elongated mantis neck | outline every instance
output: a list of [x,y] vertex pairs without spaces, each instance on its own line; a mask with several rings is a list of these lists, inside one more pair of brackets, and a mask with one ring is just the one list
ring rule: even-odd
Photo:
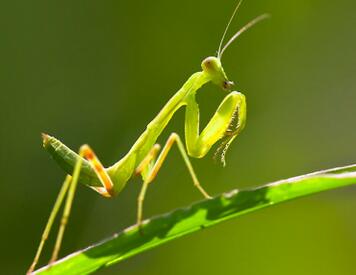
[[[137,167],[145,157],[156,142],[158,138],[169,122],[177,110],[188,103],[187,99],[190,101],[200,87],[211,81],[220,87],[225,90],[230,90],[232,83],[227,78],[222,67],[219,59],[215,57],[208,57],[202,63],[202,71],[194,73],[184,84],[180,90],[174,94],[152,121],[148,124],[146,129],[140,136],[127,154],[122,157],[121,159],[106,170],[110,177],[114,185],[115,193],[119,193],[124,187],[127,182],[131,177]],[[79,157],[79,155],[55,138],[44,134],[43,142],[46,149],[67,173],[72,174],[73,168]],[[87,161],[83,159],[83,163],[79,181],[91,187],[97,187],[101,185],[100,181]]]
[[[210,56],[204,59],[201,65],[202,71],[194,73],[185,83],[179,91],[174,94],[172,98],[168,101],[159,113],[147,126],[147,130],[152,132],[152,138],[156,140],[172,117],[175,112],[182,106],[186,104],[186,99],[190,96],[195,94],[197,90],[201,88],[205,84],[211,81],[218,86],[225,90],[230,90],[234,82],[229,81],[226,75],[222,66],[219,58]],[[134,150],[135,145],[131,150]]]
[[193,74],[186,82],[181,89],[177,91],[165,105],[161,110],[157,116],[147,125],[147,129],[158,129],[163,130],[176,111],[182,106],[186,104],[185,100],[189,95],[193,94],[205,84],[211,80],[207,74],[203,71]]
[[138,165],[147,154],[154,144],[173,116],[176,111],[182,106],[186,105],[186,100],[190,95],[195,94],[198,89],[211,80],[210,76],[205,71],[201,71],[193,74],[185,83],[180,90],[175,93],[151,122],[147,125],[146,129],[137,140],[128,153],[121,159],[108,169],[109,173],[120,173],[120,170],[125,163],[130,162],[131,156],[136,155],[135,165]]

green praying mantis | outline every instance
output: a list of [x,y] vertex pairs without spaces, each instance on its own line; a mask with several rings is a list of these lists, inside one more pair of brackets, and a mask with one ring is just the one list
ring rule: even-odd
[[[194,73],[163,107],[155,118],[147,125],[146,129],[140,136],[125,156],[108,168],[104,168],[92,149],[87,145],[81,146],[78,154],[70,149],[57,139],[46,134],[42,135],[44,148],[48,151],[59,165],[68,174],[59,193],[42,236],[41,241],[33,262],[29,269],[28,274],[32,273],[38,261],[44,245],[59,210],[65,199],[64,209],[55,245],[50,262],[56,262],[71,208],[76,188],[78,182],[83,183],[101,195],[110,198],[119,194],[133,175],[142,175],[143,184],[137,200],[137,227],[142,226],[143,204],[148,186],[154,180],[173,144],[177,144],[179,150],[193,180],[194,185],[205,198],[211,198],[200,184],[189,159],[188,155],[195,158],[203,158],[215,143],[222,141],[214,156],[219,158],[225,166],[225,155],[229,146],[245,127],[246,119],[246,103],[245,96],[241,93],[233,90],[234,83],[228,79],[221,63],[221,59],[225,51],[232,42],[244,32],[258,22],[269,17],[268,13],[261,15],[252,20],[233,35],[223,47],[223,43],[230,25],[242,1],[239,1],[226,27],[220,42],[216,57],[212,56],[205,58],[201,63],[202,71]],[[229,92],[225,97],[204,129],[200,133],[199,116],[199,107],[196,101],[196,93],[207,82],[212,82],[224,91]],[[185,146],[178,134],[172,133],[163,147],[155,143],[177,110],[185,105]]]

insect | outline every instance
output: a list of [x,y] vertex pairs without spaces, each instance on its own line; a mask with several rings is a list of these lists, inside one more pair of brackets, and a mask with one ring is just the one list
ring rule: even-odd
[[[136,174],[142,176],[143,184],[137,200],[137,226],[141,228],[143,209],[143,204],[148,186],[155,178],[172,146],[176,143],[193,181],[194,185],[205,198],[211,198],[200,184],[189,159],[188,155],[195,158],[203,158],[215,143],[221,142],[215,154],[225,166],[225,154],[229,146],[244,128],[246,121],[246,105],[245,96],[241,93],[233,90],[234,83],[228,79],[221,63],[221,59],[228,46],[240,35],[258,22],[268,17],[268,13],[261,15],[252,20],[233,35],[223,47],[223,43],[230,25],[241,3],[241,0],[235,8],[222,36],[216,56],[211,56],[204,59],[201,65],[202,71],[194,73],[172,97],[149,124],[125,156],[108,168],[104,168],[92,149],[87,145],[80,146],[79,155],[70,149],[57,139],[43,133],[43,145],[56,161],[68,174],[62,186],[44,231],[34,260],[27,273],[32,273],[39,259],[42,249],[51,229],[55,218],[62,204],[66,198],[59,230],[50,263],[54,262],[57,258],[70,212],[77,182],[83,183],[101,195],[110,198],[120,193],[132,176]],[[204,129],[200,133],[199,126],[199,107],[196,101],[196,93],[207,82],[212,82],[223,90],[229,92],[225,97]],[[177,110],[185,106],[185,146],[178,134],[172,133],[163,147],[156,143],[158,138]]]

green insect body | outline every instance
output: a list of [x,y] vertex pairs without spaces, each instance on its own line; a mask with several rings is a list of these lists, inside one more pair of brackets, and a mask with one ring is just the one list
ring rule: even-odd
[[[199,108],[195,98],[197,90],[207,83],[211,81],[220,87],[224,90],[229,90],[233,84],[228,79],[222,67],[219,59],[215,57],[208,57],[202,63],[203,70],[192,75],[179,91],[172,97],[153,120],[148,124],[146,129],[125,156],[106,170],[112,180],[114,187],[114,193],[118,194],[124,187],[133,174],[136,168],[147,155],[174,114],[181,107],[186,106],[185,125],[185,137],[188,154],[193,157],[200,158],[204,157],[215,143],[225,137],[232,138],[236,136],[243,128],[245,124],[246,110],[245,98],[241,93],[233,92],[227,95],[210,121],[203,131],[199,135]],[[78,160],[79,155],[55,138],[48,135],[43,135],[44,147],[68,174],[72,174],[74,166]],[[99,187],[101,183],[92,167],[87,160],[83,159],[82,169],[79,178],[79,182],[90,186]],[[230,126],[235,119],[241,122],[231,131]]]
[[[78,154],[69,148],[57,139],[46,134],[42,134],[44,148],[51,154],[54,159],[68,175],[60,191],[42,236],[34,261],[29,269],[28,274],[32,273],[38,261],[45,242],[49,234],[56,216],[66,197],[64,211],[52,256],[50,263],[57,259],[65,228],[70,212],[76,188],[78,182],[86,185],[105,197],[113,197],[119,193],[134,174],[141,174],[143,182],[137,203],[137,225],[141,228],[143,208],[143,203],[148,186],[156,176],[173,144],[177,144],[179,150],[193,180],[194,185],[206,199],[210,197],[200,184],[189,159],[188,155],[195,158],[203,158],[218,141],[221,141],[214,156],[219,159],[225,166],[225,154],[230,145],[246,126],[246,100],[243,94],[233,90],[234,83],[228,79],[221,63],[221,58],[225,50],[238,36],[258,22],[268,17],[266,13],[251,21],[233,35],[229,41],[222,47],[224,39],[231,22],[241,3],[241,0],[236,7],[225,30],[220,43],[217,55],[205,58],[201,63],[202,70],[193,74],[165,105],[149,124],[131,148],[128,153],[110,167],[105,169],[88,144],[81,147]],[[227,93],[208,123],[200,133],[200,113],[198,104],[196,100],[196,93],[201,87],[210,81]],[[159,137],[177,110],[185,106],[185,146],[176,133],[172,133],[162,148],[156,142]]]

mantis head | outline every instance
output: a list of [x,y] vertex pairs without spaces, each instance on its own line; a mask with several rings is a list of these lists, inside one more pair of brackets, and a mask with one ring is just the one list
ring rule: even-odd
[[221,64],[221,63],[220,59],[216,57],[210,56],[203,60],[203,61],[201,65],[204,72],[206,73],[213,83],[220,87],[224,90],[229,91],[231,91],[234,85],[233,81],[229,81],[227,77]]
[[247,30],[253,26],[257,23],[265,19],[270,17],[269,14],[263,14],[257,17],[248,23],[235,33],[228,41],[223,47],[224,40],[231,23],[237,12],[243,0],[240,0],[235,8],[233,13],[225,29],[222,37],[220,41],[219,47],[217,53],[217,57],[210,56],[203,60],[202,65],[202,70],[206,73],[213,83],[219,86],[224,90],[231,91],[234,85],[233,81],[229,81],[227,77],[221,64],[221,60],[222,56],[225,51],[236,39],[238,37]]

